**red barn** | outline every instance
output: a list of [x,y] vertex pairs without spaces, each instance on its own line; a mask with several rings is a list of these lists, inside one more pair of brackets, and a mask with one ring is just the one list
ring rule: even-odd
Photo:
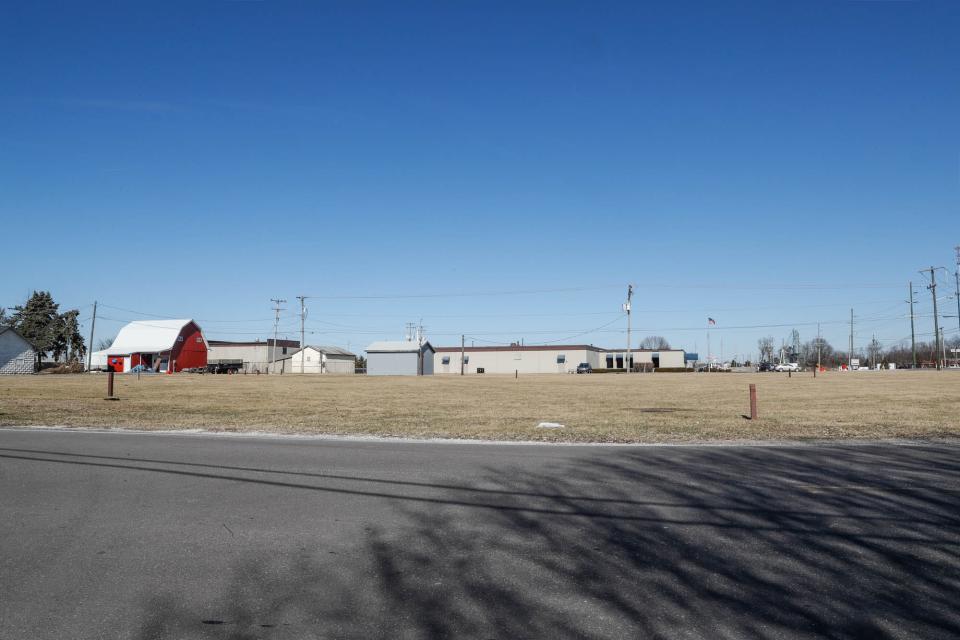
[[189,318],[176,320],[148,320],[131,322],[122,328],[111,346],[105,350],[107,369],[119,372],[127,371],[139,364],[155,371],[171,373],[185,369],[206,366],[208,345],[198,324]]

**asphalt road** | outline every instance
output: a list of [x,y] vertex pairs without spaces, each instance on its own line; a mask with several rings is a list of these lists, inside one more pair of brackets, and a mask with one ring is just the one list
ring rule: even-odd
[[0,430],[0,638],[721,638],[960,638],[960,445],[903,445],[720,447],[598,447],[404,443],[167,435]]

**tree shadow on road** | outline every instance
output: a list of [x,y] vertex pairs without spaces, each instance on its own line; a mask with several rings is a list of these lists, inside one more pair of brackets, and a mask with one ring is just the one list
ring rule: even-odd
[[[954,447],[839,447],[602,449],[536,472],[492,464],[484,480],[473,485],[417,485],[419,499],[390,498],[394,524],[371,523],[363,537],[339,554],[321,549],[284,550],[258,558],[240,558],[203,601],[188,601],[172,589],[144,601],[139,637],[330,638],[829,638],[960,637],[960,483]],[[278,491],[301,491],[309,486],[271,481]],[[383,494],[366,497],[359,490],[356,500],[385,499]]]

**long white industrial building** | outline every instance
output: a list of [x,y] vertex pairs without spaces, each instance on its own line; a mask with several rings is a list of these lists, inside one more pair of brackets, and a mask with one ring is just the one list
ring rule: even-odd
[[[573,373],[580,363],[588,363],[593,369],[623,369],[626,349],[615,350],[602,348],[591,345],[512,345],[508,346],[479,346],[461,347],[438,347],[434,356],[434,374],[460,374],[462,356],[464,373],[508,374],[521,373]],[[659,350],[637,349],[632,350],[627,360],[628,366],[650,371],[662,368],[686,368],[685,353],[682,349]]]

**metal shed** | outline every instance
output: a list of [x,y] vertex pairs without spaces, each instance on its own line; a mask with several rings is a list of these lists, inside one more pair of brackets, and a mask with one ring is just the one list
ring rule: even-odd
[[425,341],[421,344],[414,341],[378,341],[369,345],[365,350],[367,354],[367,375],[432,375],[434,371],[434,354],[435,350],[429,342]]

